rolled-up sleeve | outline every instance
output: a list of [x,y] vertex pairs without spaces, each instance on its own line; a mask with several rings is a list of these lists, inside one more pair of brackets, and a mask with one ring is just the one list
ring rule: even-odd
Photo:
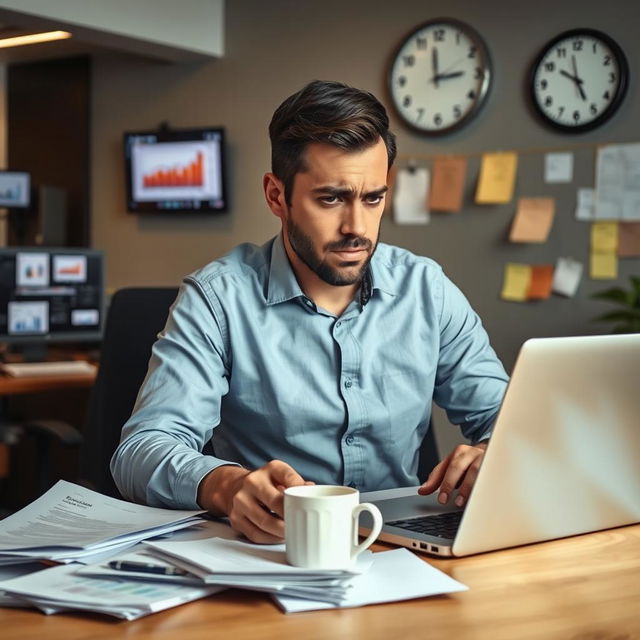
[[197,508],[197,489],[202,478],[213,469],[221,465],[234,463],[201,453],[215,428],[219,424],[222,398],[228,391],[229,368],[226,329],[223,315],[216,307],[215,297],[203,289],[204,285],[188,277],[184,282],[164,328],[153,348],[147,375],[138,395],[132,415],[123,428],[120,444],[111,460],[111,470],[117,486],[125,498],[148,505],[172,508]]
[[489,437],[507,385],[508,377],[501,363],[490,345],[488,336],[480,320],[461,291],[443,275],[442,279],[440,325],[440,352],[434,392],[434,401],[447,412],[449,420],[454,424],[460,425],[463,435],[474,443]]

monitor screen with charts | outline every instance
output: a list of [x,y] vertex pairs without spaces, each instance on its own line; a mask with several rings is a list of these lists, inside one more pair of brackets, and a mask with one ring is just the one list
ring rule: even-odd
[[22,171],[8,171],[2,170],[0,173],[0,207],[13,209],[15,208],[22,209],[29,208],[31,204],[30,174]]
[[103,255],[100,251],[78,248],[56,249],[31,247],[27,248],[0,248],[0,342],[24,345],[44,346],[49,342],[94,342],[101,339],[103,322]]

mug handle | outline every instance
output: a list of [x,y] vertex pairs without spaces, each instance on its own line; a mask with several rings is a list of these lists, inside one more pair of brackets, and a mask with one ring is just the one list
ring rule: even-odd
[[371,513],[373,520],[373,524],[371,532],[363,542],[357,545],[355,543],[352,547],[351,556],[351,560],[354,560],[361,552],[365,550],[373,543],[380,533],[383,523],[381,512],[376,506],[370,503],[362,503],[354,507],[352,514],[354,527],[354,537],[357,541],[358,523],[360,513],[367,511]]

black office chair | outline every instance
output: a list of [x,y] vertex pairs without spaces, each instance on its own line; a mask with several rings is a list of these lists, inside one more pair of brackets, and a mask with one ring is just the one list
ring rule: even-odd
[[421,445],[419,453],[418,476],[420,482],[424,482],[431,471],[438,464],[440,460],[432,421]]

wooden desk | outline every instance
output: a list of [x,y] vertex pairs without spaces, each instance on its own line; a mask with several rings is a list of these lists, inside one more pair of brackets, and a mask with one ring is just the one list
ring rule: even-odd
[[[461,559],[429,559],[431,563],[471,587],[466,593],[351,609],[322,611],[284,615],[266,594],[231,590],[132,622],[113,622],[106,618],[81,614],[60,614],[48,617],[30,610],[0,610],[0,636],[6,640],[70,640],[133,637],[137,639],[240,640],[340,640],[344,639],[507,640],[539,639],[596,640],[630,640],[640,638],[640,525],[628,527]],[[377,544],[376,550],[388,548]]]

